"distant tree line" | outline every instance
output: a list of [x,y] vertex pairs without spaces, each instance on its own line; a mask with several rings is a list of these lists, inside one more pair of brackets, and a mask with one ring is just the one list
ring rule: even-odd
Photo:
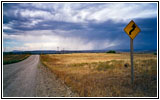
[[152,54],[157,55],[156,51],[155,53]]
[[105,53],[116,53],[116,51],[112,50],[108,51]]

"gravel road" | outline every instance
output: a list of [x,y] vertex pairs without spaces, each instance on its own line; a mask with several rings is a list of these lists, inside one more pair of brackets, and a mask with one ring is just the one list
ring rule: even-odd
[[3,96],[6,97],[67,97],[78,96],[78,95],[72,92],[69,87],[65,86],[61,81],[57,80],[56,79],[53,73],[46,67],[41,64],[39,55],[33,55],[18,63],[3,65]]

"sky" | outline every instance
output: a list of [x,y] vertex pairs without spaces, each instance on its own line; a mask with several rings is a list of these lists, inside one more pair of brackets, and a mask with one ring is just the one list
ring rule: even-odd
[[3,3],[3,47],[4,51],[23,50],[21,51],[36,50],[57,50],[59,47],[59,50],[104,50],[111,49],[115,50],[122,49],[130,49],[130,39],[128,35],[124,31],[124,29],[128,23],[132,20],[136,23],[141,30],[141,32],[135,37],[134,42],[134,49],[153,50],[157,50],[157,3],[103,3],[58,3],[51,2],[49,3]]

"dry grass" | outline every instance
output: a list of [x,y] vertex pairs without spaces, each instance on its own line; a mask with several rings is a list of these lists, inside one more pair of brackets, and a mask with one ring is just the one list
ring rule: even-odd
[[23,60],[30,56],[29,54],[7,54],[3,55],[3,64],[9,64],[18,62]]
[[128,53],[118,54],[95,53],[94,53],[81,53],[77,54],[57,54],[45,55],[41,55],[41,59],[42,63],[51,69],[59,79],[60,79],[67,85],[75,92],[76,92],[81,96],[86,97],[140,97],[152,97],[157,96],[157,60],[156,55],[150,54],[135,54],[134,57],[135,79],[134,85],[131,85],[130,78],[130,56]]

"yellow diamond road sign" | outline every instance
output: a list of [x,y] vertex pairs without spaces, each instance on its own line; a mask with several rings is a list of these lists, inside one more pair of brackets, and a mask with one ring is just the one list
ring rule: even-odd
[[141,31],[139,27],[137,26],[133,20],[131,20],[129,24],[124,28],[124,31],[128,34],[131,39],[134,39],[139,32]]

